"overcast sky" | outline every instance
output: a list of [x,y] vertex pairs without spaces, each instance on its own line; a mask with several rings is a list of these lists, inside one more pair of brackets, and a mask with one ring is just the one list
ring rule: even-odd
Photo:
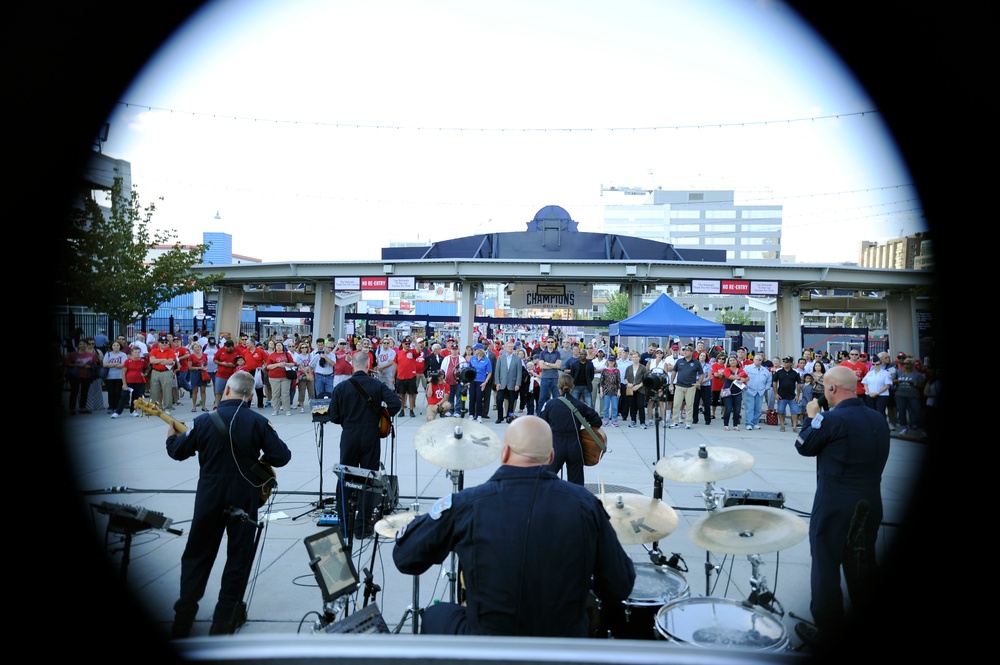
[[782,3],[770,1],[509,1],[501,3],[454,1],[219,0],[198,13],[160,52],[124,95],[113,116],[105,154],[129,161],[142,201],[157,200],[156,227],[176,230],[181,243],[201,243],[203,230],[232,233],[234,252],[270,261],[373,260],[390,241],[438,240],[484,232],[521,231],[539,208],[553,204],[565,207],[583,231],[600,232],[604,205],[614,200],[600,195],[601,185],[735,190],[737,203],[784,205],[783,251],[803,262],[857,261],[859,240],[879,240],[927,229],[915,191],[874,103],[825,44]]

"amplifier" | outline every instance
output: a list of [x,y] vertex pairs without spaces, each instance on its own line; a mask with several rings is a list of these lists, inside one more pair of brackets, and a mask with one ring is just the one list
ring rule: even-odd
[[767,506],[777,508],[783,508],[785,500],[782,492],[771,492],[744,490],[726,490],[723,503],[723,507],[743,505],[750,505]]

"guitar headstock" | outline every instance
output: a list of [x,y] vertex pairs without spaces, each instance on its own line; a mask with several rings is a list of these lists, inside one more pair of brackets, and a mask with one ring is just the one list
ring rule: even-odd
[[148,416],[158,417],[162,414],[165,415],[160,407],[156,403],[141,397],[134,399],[134,406]]
[[158,417],[162,420],[172,425],[176,431],[182,434],[187,431],[187,427],[184,423],[173,418],[162,410],[155,402],[140,397],[135,399],[134,406],[148,416]]
[[148,416],[158,417],[162,415],[166,415],[156,403],[141,397],[134,399],[134,406]]

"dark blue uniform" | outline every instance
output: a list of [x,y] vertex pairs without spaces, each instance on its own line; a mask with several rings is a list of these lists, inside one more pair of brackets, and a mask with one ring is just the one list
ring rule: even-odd
[[[379,417],[349,381],[343,381],[333,391],[329,412],[332,422],[342,426],[340,446],[340,464],[358,467],[371,470],[378,470],[380,454]],[[357,371],[350,377],[358,382],[363,391],[371,397],[374,406],[380,407],[384,404],[392,417],[399,412],[402,404],[399,396],[384,383],[362,371]]]
[[544,466],[524,467],[504,465],[485,483],[439,499],[428,513],[417,518],[398,534],[392,558],[402,573],[416,575],[441,562],[454,550],[462,565],[467,597],[467,607],[445,602],[430,606],[425,612],[422,632],[434,634],[462,634],[587,637],[589,624],[586,608],[592,576],[594,593],[604,602],[620,602],[631,594],[635,577],[634,564],[622,548],[600,501],[583,487],[562,481]]
[[854,605],[860,604],[863,594],[874,582],[876,571],[874,548],[883,514],[880,487],[882,473],[888,458],[890,437],[886,419],[879,413],[866,407],[858,398],[850,398],[839,403],[833,410],[825,412],[819,428],[813,427],[813,420],[807,417],[795,445],[800,455],[817,457],[817,487],[809,526],[811,557],[811,612],[820,631],[828,636],[838,633],[843,627],[844,615],[840,568],[846,562],[848,532],[859,500],[867,500],[871,507],[863,530],[867,555],[865,576],[867,580],[865,588],[860,587],[855,574],[847,574],[848,590]]
[[230,507],[242,509],[252,522],[256,522],[259,503],[259,482],[242,460],[234,455],[231,445],[251,460],[257,460],[263,451],[265,461],[276,468],[289,463],[291,453],[268,420],[248,407],[240,399],[226,399],[219,404],[218,412],[227,426],[231,425],[231,439],[220,434],[209,413],[198,416],[187,433],[169,437],[166,443],[167,453],[175,460],[185,460],[198,453],[200,472],[192,522],[182,560],[180,597],[175,606],[174,636],[185,637],[194,620],[224,533],[228,538],[226,562],[212,627],[231,625],[252,563],[255,531],[253,524],[230,519],[223,513]]
[[[580,437],[580,424],[569,408],[559,398],[545,402],[537,415],[550,424],[553,437],[554,460],[549,468],[557,474],[565,463],[567,471],[566,480],[579,485],[584,485],[584,463]],[[602,423],[601,416],[592,408],[571,395],[564,395],[576,408],[592,427],[600,427]]]

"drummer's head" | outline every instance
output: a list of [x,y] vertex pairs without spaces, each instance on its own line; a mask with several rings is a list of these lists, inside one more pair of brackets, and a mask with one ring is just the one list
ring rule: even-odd
[[352,358],[352,366],[355,371],[368,371],[370,363],[370,358],[368,354],[364,352],[356,352]]
[[508,465],[527,467],[545,464],[551,464],[554,458],[551,428],[547,422],[535,416],[524,416],[516,418],[508,427],[504,437],[504,444],[501,454],[501,463]]

